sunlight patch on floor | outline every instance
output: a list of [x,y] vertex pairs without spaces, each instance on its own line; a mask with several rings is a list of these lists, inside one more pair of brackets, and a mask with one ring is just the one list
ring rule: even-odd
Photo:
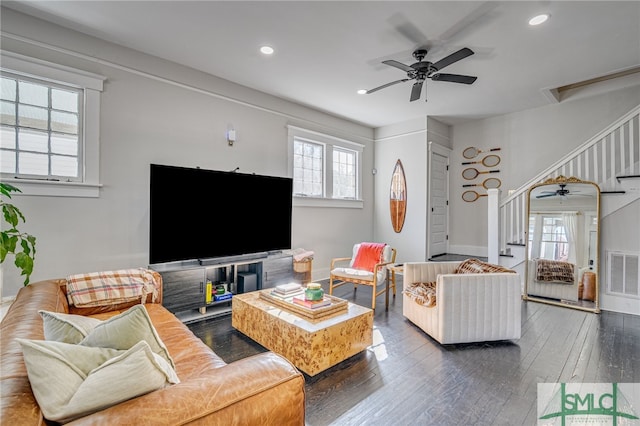
[[374,353],[375,356],[378,361],[382,361],[388,358],[388,355],[384,341],[384,337],[378,328],[374,326],[373,333],[373,344],[367,349]]

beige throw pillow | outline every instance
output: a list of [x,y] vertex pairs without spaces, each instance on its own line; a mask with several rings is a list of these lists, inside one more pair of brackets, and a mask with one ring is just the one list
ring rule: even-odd
[[78,343],[88,335],[101,321],[95,318],[79,315],[69,314],[40,310],[39,313],[43,320],[43,324],[45,339],[49,341],[54,341],[74,344]]
[[59,342],[18,339],[22,347],[28,375],[32,389],[45,418],[53,421],[66,422],[116,404],[126,400],[179,382],[174,370],[164,358],[154,353],[147,342],[141,341],[126,350],[83,346]]
[[99,347],[107,347],[115,349],[125,350],[130,348],[140,341],[146,341],[153,352],[161,356],[175,369],[175,365],[166,347],[158,335],[144,306],[145,305],[135,305],[126,311],[107,320],[103,321],[94,328],[79,344],[84,346]]

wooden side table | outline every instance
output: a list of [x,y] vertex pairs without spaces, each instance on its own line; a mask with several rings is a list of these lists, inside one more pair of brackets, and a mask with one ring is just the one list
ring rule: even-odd
[[385,311],[388,311],[389,301],[389,290],[390,280],[394,280],[392,281],[395,282],[395,274],[403,274],[404,268],[404,264],[396,264],[388,266],[387,267],[386,287],[385,296]]

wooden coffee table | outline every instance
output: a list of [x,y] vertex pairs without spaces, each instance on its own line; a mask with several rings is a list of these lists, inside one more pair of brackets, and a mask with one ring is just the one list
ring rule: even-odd
[[373,320],[373,310],[349,302],[347,311],[325,319],[313,320],[304,318],[293,312],[270,303],[259,296],[259,292],[272,290],[261,290],[234,296],[232,300],[232,326],[266,348],[281,355],[286,358],[299,369],[311,376],[315,375],[364,350],[372,344]]

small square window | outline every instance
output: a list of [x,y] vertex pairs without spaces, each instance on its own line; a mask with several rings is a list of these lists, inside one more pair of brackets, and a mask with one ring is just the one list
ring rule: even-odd
[[82,172],[81,168],[82,136],[80,131],[82,90],[9,73],[3,73],[0,82],[2,97],[1,105],[2,139],[0,150],[2,157],[1,172],[8,177],[31,178],[29,177],[58,179],[62,177],[71,181],[81,181]]

